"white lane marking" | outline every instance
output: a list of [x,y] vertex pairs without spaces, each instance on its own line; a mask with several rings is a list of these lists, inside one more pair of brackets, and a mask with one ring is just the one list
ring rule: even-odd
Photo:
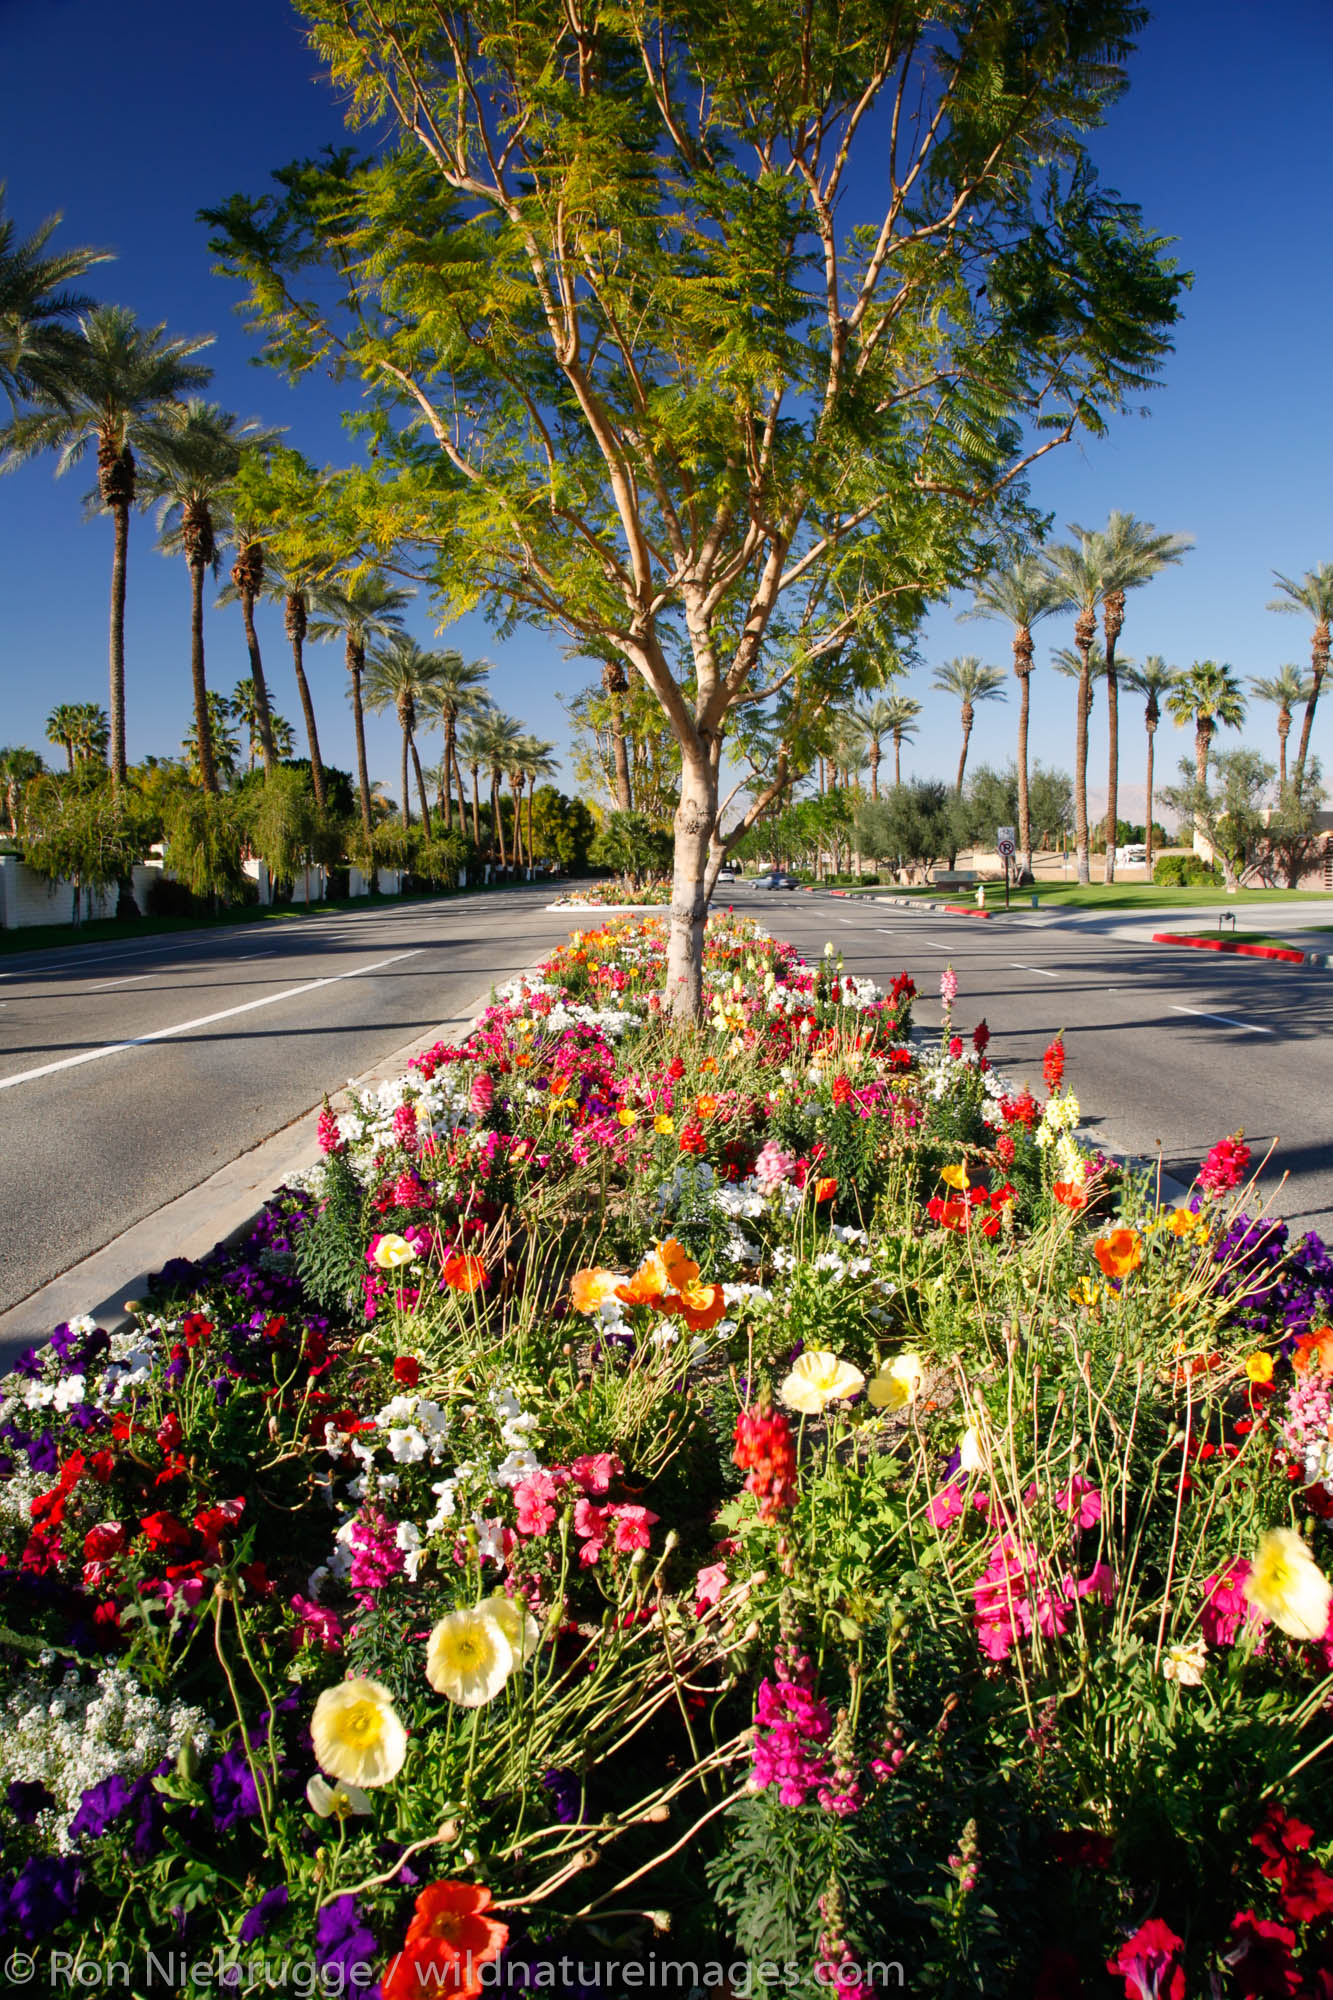
[[140,983],[157,975],[151,973],[140,975],[128,976],[88,988],[89,993],[103,992],[132,983]]
[[1058,979],[1058,973],[1018,962],[1009,962],[1012,968],[1025,970],[1050,979]]
[[329,976],[137,1037],[92,1049],[0,1079],[0,1091],[120,1052],[179,1035],[343,981],[370,973],[420,953],[420,947],[337,975]]
[[1171,1010],[1227,1025],[1248,1032],[1256,1032],[1272,1035],[1275,1031],[1267,1027],[1243,1022],[1230,1017],[1221,1016],[1186,1006],[1171,1004]]
[[941,943],[928,939],[922,939],[918,941],[924,943],[931,948],[949,952],[956,948],[954,944]]

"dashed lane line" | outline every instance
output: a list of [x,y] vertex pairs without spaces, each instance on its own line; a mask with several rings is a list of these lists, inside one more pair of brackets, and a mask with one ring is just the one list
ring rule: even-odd
[[1212,1021],[1248,1032],[1272,1035],[1275,1031],[1265,1026],[1247,1023],[1233,1018],[1221,1016],[1186,1006],[1170,1003],[1172,1011]]

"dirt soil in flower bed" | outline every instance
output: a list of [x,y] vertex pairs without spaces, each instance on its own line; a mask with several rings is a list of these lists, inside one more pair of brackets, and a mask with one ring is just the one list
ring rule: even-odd
[[506,989],[475,1032],[321,1123],[321,1161],[273,1203],[248,1241],[164,1271],[133,1329],[66,1324],[0,1384],[0,1956],[70,1966],[82,1985],[117,1960],[147,2000],[147,1953],[175,1952],[180,1993],[305,1966],[323,1990],[390,1999],[521,1986],[616,1994],[660,1983],[787,1990],[1007,1995],[1325,1992],[1333,1972],[1333,1816],[1326,1805],[1333,1491],[1333,1259],[1254,1212],[1246,1146],[1221,1136],[1178,1209],[1077,1143],[1083,1114],[1058,1041],[1046,1052],[1042,1096],[1014,1083],[946,968],[942,1036],[912,1041],[910,979],[882,992],[828,955],[814,967],[732,915],[709,926],[703,1021],[685,1033],[662,1016],[665,926],[638,915],[575,934],[537,977]]

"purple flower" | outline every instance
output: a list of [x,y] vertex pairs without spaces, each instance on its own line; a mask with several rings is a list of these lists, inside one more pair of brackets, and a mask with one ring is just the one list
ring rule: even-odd
[[77,1858],[38,1855],[29,1859],[20,1870],[9,1893],[4,1914],[8,1926],[30,1940],[46,1936],[77,1912],[81,1886],[81,1867]]
[[114,1821],[119,1818],[135,1800],[137,1787],[121,1775],[115,1774],[83,1792],[78,1808],[70,1824],[69,1832],[72,1839],[99,1838]]
[[569,1824],[579,1820],[582,1786],[576,1774],[567,1768],[553,1767],[544,1774],[541,1780],[542,1786],[550,1793],[550,1807],[556,1822]]
[[242,1921],[239,1932],[239,1943],[249,1944],[258,1940],[278,1917],[288,1909],[289,1895],[286,1885],[280,1884],[266,1892],[246,1914]]
[[35,1473],[56,1475],[59,1468],[58,1454],[54,1436],[51,1432],[41,1432],[27,1441],[26,1448],[30,1471]]
[[6,1804],[9,1811],[20,1824],[32,1825],[40,1812],[55,1805],[55,1797],[41,1781],[15,1781],[9,1783],[6,1792]]
[[[316,1919],[315,1960],[321,1971],[328,1967],[339,1968],[338,1991],[354,2000],[380,2000],[380,1984],[372,1969],[380,1951],[373,1935],[362,1923],[356,1897],[349,1893],[337,1897],[324,1906]],[[369,1979],[364,1981],[352,1972],[357,1965],[369,1970]]]
[[27,1379],[36,1379],[42,1375],[43,1369],[37,1350],[33,1345],[23,1349],[11,1366],[11,1372]]
[[207,1782],[215,1825],[219,1833],[227,1833],[243,1820],[252,1820],[258,1816],[259,1804],[255,1782],[243,1746],[236,1744],[221,1755],[209,1772]]

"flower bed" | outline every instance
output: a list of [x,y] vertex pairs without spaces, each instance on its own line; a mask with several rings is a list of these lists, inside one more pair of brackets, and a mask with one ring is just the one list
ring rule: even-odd
[[945,1033],[913,1044],[907,979],[886,992],[724,918],[709,928],[706,1022],[686,1037],[661,1016],[665,928],[640,918],[577,934],[457,1047],[441,1045],[321,1131],[322,1163],[272,1205],[248,1242],[166,1270],[130,1333],[71,1323],[4,1380],[0,1545],[5,1946],[92,1985],[96,1968],[173,1953],[179,1992],[276,1982],[367,1995],[689,1985],[1030,1995],[1327,1992],[1333,1888],[1322,1767],[1333,1684],[1325,1519],[1333,1509],[1333,1265],[1320,1243],[1250,1217],[1241,1140],[1214,1147],[1185,1208],[1155,1208],[1145,1184],[1081,1153],[1061,1043],[1047,1051],[1040,1094],[991,1066],[985,1023],[956,1033],[957,979],[944,973]]
[[580,885],[558,898],[551,908],[594,909],[620,913],[636,909],[664,909],[669,907],[671,899],[671,881],[665,878],[637,886],[629,885],[623,880],[612,880]]

